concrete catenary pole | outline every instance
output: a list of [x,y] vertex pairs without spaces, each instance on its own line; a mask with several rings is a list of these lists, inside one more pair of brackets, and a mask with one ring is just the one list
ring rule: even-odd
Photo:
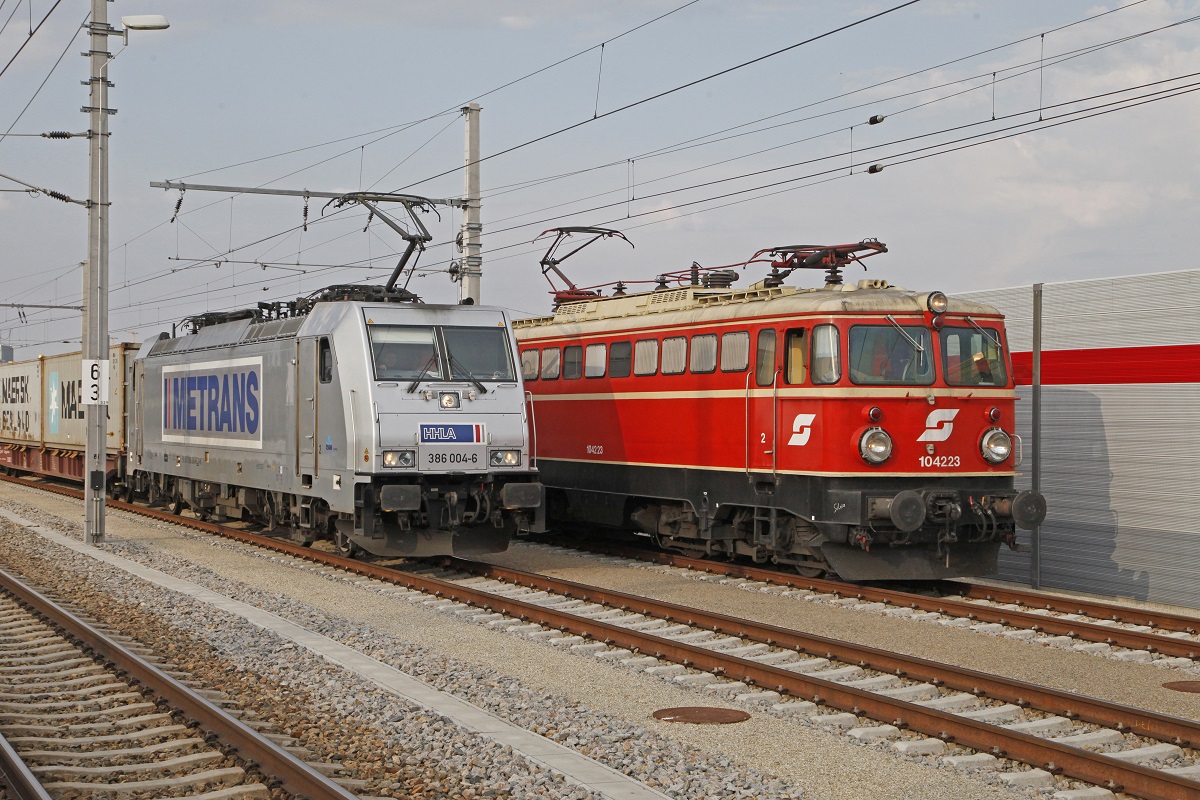
[[84,472],[85,490],[85,542],[93,544],[103,543],[105,534],[105,488],[107,436],[108,320],[108,211],[108,116],[114,112],[107,107],[108,81],[104,73],[111,56],[108,50],[108,37],[114,32],[107,20],[107,0],[92,0],[89,55],[90,63],[90,104],[81,110],[90,114],[89,137],[89,163],[90,167],[88,259],[84,273],[82,351],[82,381],[86,431]]
[[461,235],[460,294],[460,303],[479,303],[481,290],[481,235],[482,231],[480,189],[480,177],[479,104],[472,102],[461,109],[465,119],[465,164],[464,201]]

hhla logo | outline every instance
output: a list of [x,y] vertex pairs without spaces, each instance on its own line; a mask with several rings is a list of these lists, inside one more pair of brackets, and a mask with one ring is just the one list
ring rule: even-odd
[[951,435],[953,428],[952,422],[958,413],[960,409],[935,409],[928,414],[926,421],[926,430],[919,436],[917,441],[928,442],[938,442],[947,440]]

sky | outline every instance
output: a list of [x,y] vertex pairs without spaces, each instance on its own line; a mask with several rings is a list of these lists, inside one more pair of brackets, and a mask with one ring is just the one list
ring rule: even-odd
[[[1200,92],[1200,0],[938,0],[828,3],[815,0],[612,0],[464,0],[226,1],[117,0],[107,7],[114,26],[122,15],[163,14],[172,27],[111,38],[110,147],[110,333],[115,341],[144,341],[192,314],[297,298],[335,283],[386,282],[405,242],[359,207],[303,198],[192,190],[181,193],[150,187],[154,181],[326,192],[381,191],[454,199],[463,193],[464,132],[461,106],[480,103],[483,258],[482,301],[523,317],[551,311],[550,287],[538,264],[550,241],[537,236],[559,225],[620,229],[632,243],[598,240],[561,266],[578,287],[651,280],[663,272],[740,264],[765,247],[881,240],[890,248],[847,276],[882,278],[913,289],[951,292],[1196,268],[1195,256],[1179,243],[1195,228],[1199,174]],[[23,191],[27,185],[87,199],[88,141],[43,139],[42,132],[87,130],[86,0],[0,0],[0,175],[0,211],[0,302],[78,306],[87,251],[87,209]],[[77,311],[0,308],[0,343],[11,344],[18,360],[79,349],[81,322]],[[420,217],[434,236],[407,285],[428,303],[457,302],[460,288],[450,279],[461,212],[446,205]],[[763,276],[753,265],[739,271],[742,287]],[[792,275],[795,285],[819,285],[816,272]]]

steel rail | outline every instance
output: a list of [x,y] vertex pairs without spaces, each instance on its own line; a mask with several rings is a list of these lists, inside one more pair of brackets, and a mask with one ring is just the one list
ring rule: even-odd
[[[1085,621],[1067,620],[1028,611],[996,608],[946,597],[932,597],[903,591],[793,575],[765,568],[693,558],[676,554],[629,547],[606,545],[578,549],[710,573],[742,578],[776,585],[920,610],[937,612],[983,622],[990,622],[1088,641],[1096,642],[1171,656],[1200,659],[1200,642],[1139,631],[1132,631]],[[1092,607],[1101,611],[1100,616],[1107,619],[1118,619],[1113,615],[1122,610],[1130,620],[1144,618],[1135,616],[1135,611],[1101,603],[1092,603]],[[1186,631],[1200,630],[1200,620],[1176,614],[1177,619],[1189,622],[1191,627],[1173,628]],[[1062,608],[1086,609],[1087,605],[1064,599]],[[988,587],[979,587],[982,594],[1002,595]],[[1039,601],[1052,599],[1039,594],[1030,594]],[[1018,592],[1011,592],[1009,596],[1017,597]]]
[[52,800],[49,794],[5,738],[0,737],[0,788],[11,800]]
[[356,796],[187,687],[86,623],[78,619],[46,597],[4,570],[0,569],[0,585],[20,602],[66,632],[94,656],[108,661],[127,675],[132,683],[137,683],[192,719],[236,751],[241,758],[252,764],[290,793],[314,800],[358,800]]
[[504,567],[458,559],[445,560],[453,566],[469,572],[526,587],[651,616],[810,655],[819,655],[868,669],[1028,707],[1080,721],[1089,722],[1186,747],[1200,746],[1200,723],[1147,710],[1137,710],[1138,720],[1129,725],[1131,708],[1098,699],[893,652],[717,613]]
[[[192,527],[397,585],[476,606],[636,652],[646,652],[690,667],[816,702],[1003,758],[1011,759],[1108,789],[1151,800],[1172,800],[1200,792],[1200,782],[1049,740],[842,684],[615,625],[441,580],[317,551],[285,541],[117,501],[109,501],[114,507]],[[780,647],[778,636],[785,634],[809,639],[817,649],[834,645],[861,651],[864,666],[919,680],[927,667],[946,668],[923,660],[769,626],[777,634],[766,642]],[[1133,718],[1168,727],[1183,735],[1169,737],[1185,743],[1200,742],[1200,724],[1139,709],[1124,709]],[[1104,702],[1069,694],[1076,707],[1097,714]],[[1031,697],[1036,693],[1056,694],[1055,690],[1017,682]],[[1061,715],[1087,721],[1083,713],[1067,706]],[[694,619],[704,612],[678,606],[685,618]],[[733,619],[739,632],[757,624]],[[585,587],[593,603],[604,590]],[[927,682],[950,686],[944,677],[930,676]],[[649,610],[654,601],[629,595]],[[1004,682],[995,676],[973,673],[981,679]],[[975,682],[968,691],[985,694]],[[1012,699],[1033,705],[1023,694]],[[888,659],[897,659],[895,669],[887,669]],[[875,655],[877,667],[865,657]],[[1129,731],[1135,730],[1125,723],[1117,723]],[[59,493],[79,495],[59,488]]]
[[[1110,789],[1150,800],[1174,800],[1200,791],[1199,782],[1071,746],[860,689],[619,626],[442,580],[317,551],[291,543],[209,523],[183,520],[188,525],[307,560],[484,609],[637,652],[649,653],[661,658],[788,695],[803,698],[1000,757],[1007,758]],[[792,635],[810,639],[817,652],[834,645],[862,652],[864,666],[872,666],[864,657],[875,654],[880,669],[919,679],[923,669],[946,667],[914,658],[765,626],[776,632],[776,636]],[[1180,735],[1179,741],[1200,741],[1200,725],[1148,711],[1125,708],[1127,716],[1148,716],[1155,729],[1160,725]],[[1062,715],[1085,720],[1084,711],[1091,715],[1104,702],[1068,694],[1082,711],[1064,707]],[[1031,697],[1056,695],[1054,690],[1015,682]],[[678,613],[668,618],[694,619],[703,612],[677,606]],[[971,673],[979,678],[968,690],[980,694],[983,680],[1004,681],[981,673]],[[730,633],[748,630],[757,623],[731,619]],[[651,611],[654,601],[629,595],[639,606]],[[586,594],[594,603],[604,591],[586,586]],[[930,676],[929,682],[950,685],[943,677]],[[1024,695],[1014,695],[1014,700],[1032,705]],[[895,659],[896,669],[887,669],[887,659]],[[161,518],[181,521],[176,516],[162,513]]]
[[1129,624],[1147,626],[1192,634],[1200,634],[1200,617],[1155,610],[1130,607],[1079,598],[1056,596],[1037,592],[952,581],[942,583],[950,593],[966,597],[1067,613],[1072,613]]

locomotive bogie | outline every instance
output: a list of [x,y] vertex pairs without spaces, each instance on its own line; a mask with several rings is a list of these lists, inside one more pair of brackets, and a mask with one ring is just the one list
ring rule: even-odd
[[1046,511],[1038,496],[1019,496],[1012,486],[1021,445],[1012,432],[1015,395],[1000,316],[990,307],[957,301],[940,293],[913,293],[877,280],[810,291],[778,286],[737,291],[696,286],[561,304],[554,317],[521,321],[516,329],[531,400],[535,452],[545,483],[557,493],[550,509],[571,519],[634,529],[675,550],[789,564],[804,572],[830,571],[852,580],[927,578],[985,574],[994,570],[1000,544],[1015,545],[1015,528],[1035,526]]

